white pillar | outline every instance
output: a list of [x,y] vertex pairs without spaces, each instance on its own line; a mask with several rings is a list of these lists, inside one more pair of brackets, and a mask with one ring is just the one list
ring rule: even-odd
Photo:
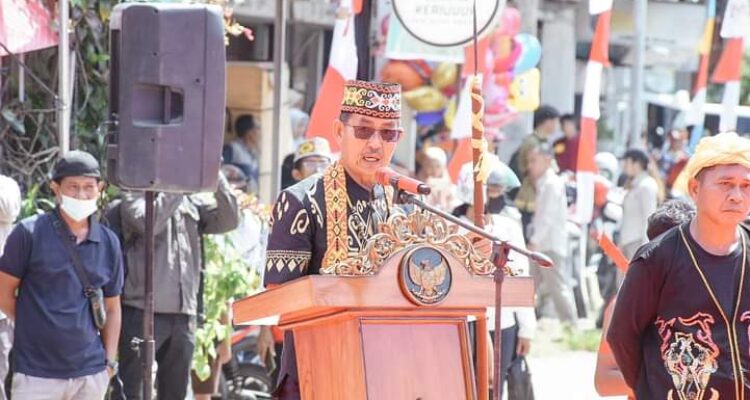
[[[18,69],[18,97],[20,102],[25,102],[26,97],[25,82],[25,70],[23,66],[19,64]],[[20,53],[19,58],[21,63],[25,63],[25,53]]]
[[542,46],[541,75],[541,98],[542,104],[548,104],[553,106],[563,113],[573,112],[575,104],[576,49],[575,20],[575,8],[568,6],[562,6],[548,11],[545,15],[541,40]]
[[633,5],[634,37],[632,51],[634,55],[632,68],[631,91],[631,109],[630,140],[629,146],[641,148],[644,144],[641,139],[641,135],[643,127],[643,119],[644,111],[646,107],[643,100],[644,84],[645,52],[646,48],[647,0],[634,0]]
[[70,51],[68,25],[69,17],[69,0],[59,0],[59,25],[60,29],[59,33],[58,56],[58,101],[57,108],[58,130],[58,138],[60,149],[62,154],[66,153],[69,149],[70,129],[69,99],[70,89],[69,83],[70,77],[69,73],[70,63]]
[[285,60],[286,42],[286,2],[283,0],[277,0],[276,5],[276,14],[274,28],[274,86],[273,119],[273,135],[271,140],[273,141],[272,165],[272,174],[271,191],[273,199],[279,194],[281,186],[281,165],[282,161],[281,148],[281,138],[282,94],[286,89],[285,82],[282,78]]

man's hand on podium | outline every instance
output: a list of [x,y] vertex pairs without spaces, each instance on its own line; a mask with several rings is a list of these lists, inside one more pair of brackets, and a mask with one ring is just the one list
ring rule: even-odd
[[492,243],[490,240],[478,235],[477,233],[469,232],[467,236],[472,243],[475,250],[479,251],[484,256],[489,258],[492,254]]
[[264,363],[267,358],[269,351],[271,357],[275,357],[275,345],[272,331],[271,326],[261,326],[261,328],[256,346],[257,352],[260,358]]

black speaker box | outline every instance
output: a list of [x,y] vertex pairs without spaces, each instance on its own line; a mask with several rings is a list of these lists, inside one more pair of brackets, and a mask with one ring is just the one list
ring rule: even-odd
[[225,112],[225,69],[226,61],[222,10],[217,6],[153,3],[121,3],[114,8],[110,22],[111,63],[110,78],[110,119],[115,122],[113,131],[108,137],[107,157],[108,177],[111,182],[125,189],[189,193],[214,190],[217,186],[221,157]]

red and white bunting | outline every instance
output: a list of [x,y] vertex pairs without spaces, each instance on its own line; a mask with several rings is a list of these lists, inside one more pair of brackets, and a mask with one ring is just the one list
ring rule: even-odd
[[594,36],[592,42],[586,73],[583,95],[579,145],[577,159],[577,202],[576,206],[577,218],[580,223],[588,223],[592,219],[594,204],[594,181],[597,168],[594,159],[597,147],[597,130],[596,123],[600,116],[600,94],[603,69],[609,65],[608,55],[611,19],[612,0],[589,0],[589,10],[592,16],[596,16],[597,20]]
[[340,11],[334,27],[329,63],[322,81],[318,96],[312,110],[310,122],[305,137],[323,137],[328,140],[333,152],[339,152],[339,146],[333,135],[333,122],[339,115],[346,80],[356,79],[358,64],[357,49],[355,37],[355,14],[361,11],[362,5],[362,0],[341,0],[339,9]]
[[720,36],[725,39],[722,53],[711,80],[715,83],[725,83],[724,93],[722,101],[722,111],[720,116],[719,131],[722,132],[735,130],[737,123],[737,107],[739,103],[743,48],[743,37],[748,21],[749,0],[730,0],[727,4],[721,29]]

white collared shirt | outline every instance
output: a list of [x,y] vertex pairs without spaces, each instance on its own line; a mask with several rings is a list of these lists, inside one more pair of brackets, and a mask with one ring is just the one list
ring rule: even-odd
[[530,241],[535,247],[536,252],[554,253],[560,256],[566,256],[568,252],[568,241],[566,228],[567,224],[568,209],[565,185],[563,179],[556,174],[553,169],[549,168],[536,183],[536,209],[531,222],[531,232]]
[[623,200],[623,215],[619,243],[621,247],[627,245],[634,243],[640,245],[648,241],[647,234],[648,217],[657,210],[658,200],[658,184],[654,178],[650,176],[645,172],[643,172],[635,177],[631,187],[627,192]]

